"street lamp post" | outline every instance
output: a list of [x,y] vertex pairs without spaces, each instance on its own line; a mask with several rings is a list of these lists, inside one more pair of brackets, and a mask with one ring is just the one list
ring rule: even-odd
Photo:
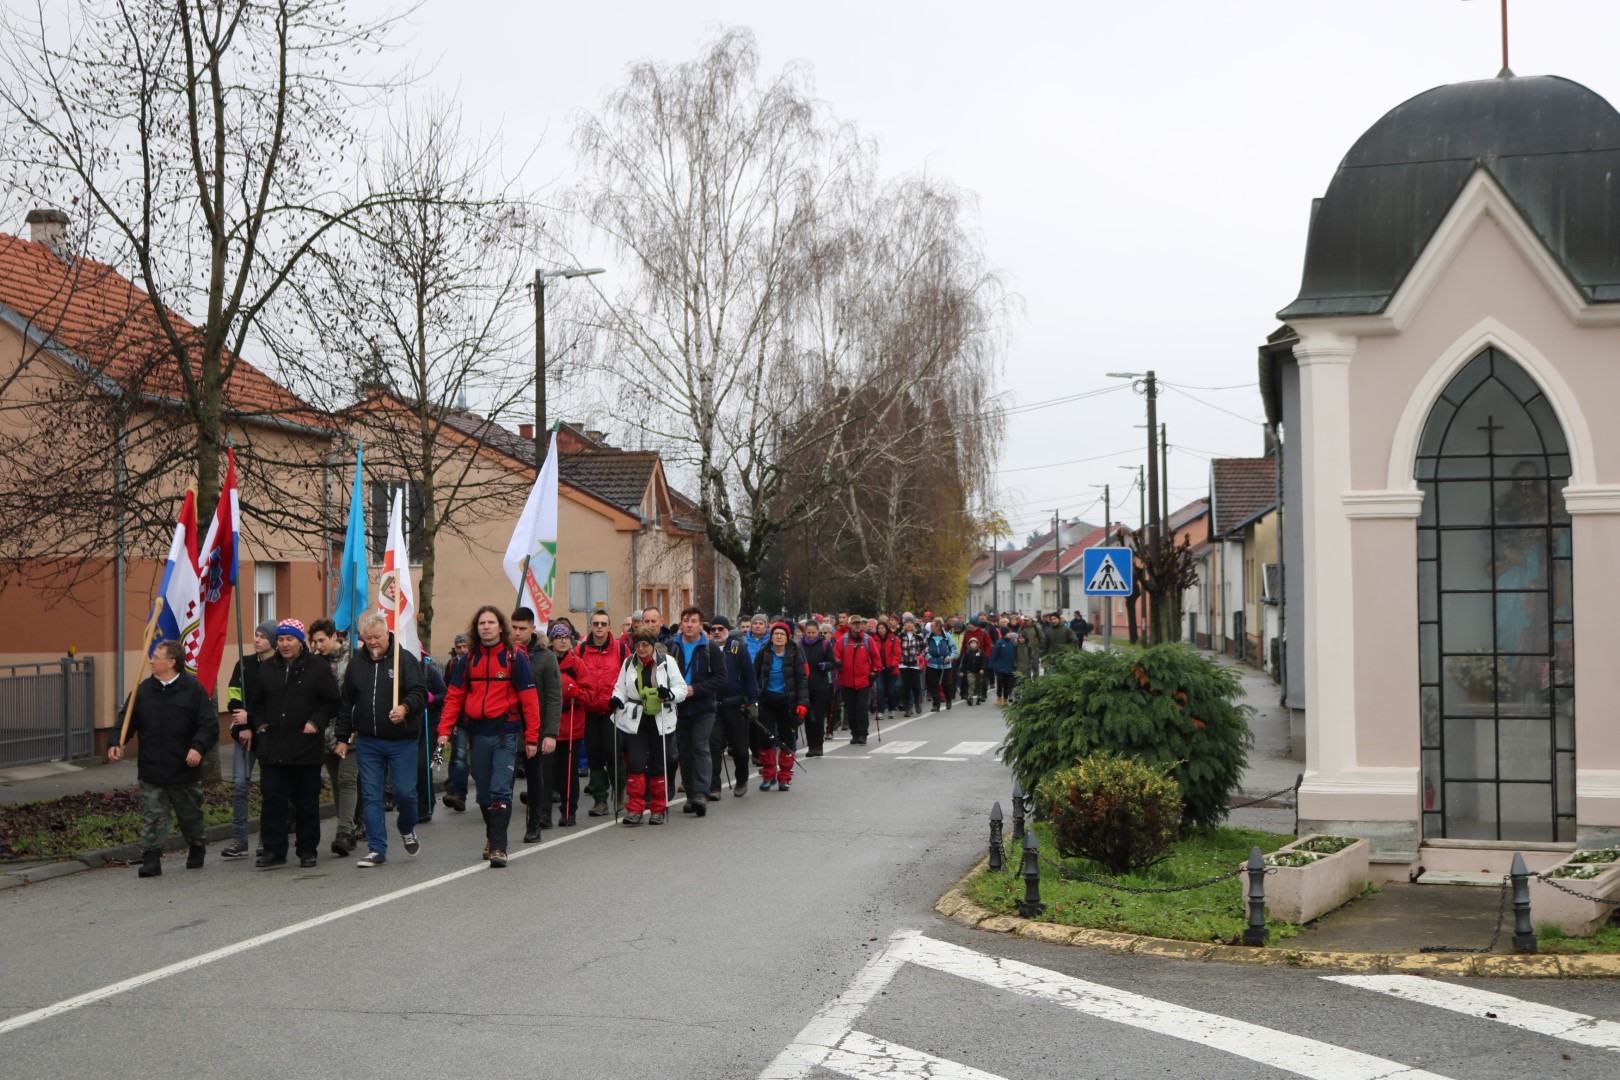
[[543,468],[547,448],[546,350],[545,317],[545,287],[548,278],[569,279],[603,273],[603,268],[571,268],[559,270],[536,270],[534,279],[536,354],[536,403],[535,458],[537,470]]

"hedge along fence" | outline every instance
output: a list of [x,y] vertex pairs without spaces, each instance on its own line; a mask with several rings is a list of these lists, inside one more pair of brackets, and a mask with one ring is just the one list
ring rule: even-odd
[[1049,673],[1023,684],[1006,714],[1009,731],[1001,752],[1025,790],[1034,791],[1044,779],[1094,754],[1106,752],[1164,768],[1182,793],[1184,826],[1216,826],[1226,818],[1229,792],[1238,785],[1254,740],[1249,724],[1252,708],[1237,703],[1243,692],[1239,675],[1182,644],[1169,643],[1138,651],[1071,651],[1058,655]]

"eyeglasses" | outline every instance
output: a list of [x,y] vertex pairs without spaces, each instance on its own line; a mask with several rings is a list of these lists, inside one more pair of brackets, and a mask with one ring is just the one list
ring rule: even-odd
[[608,627],[612,624],[606,621],[594,621],[589,624],[593,627]]

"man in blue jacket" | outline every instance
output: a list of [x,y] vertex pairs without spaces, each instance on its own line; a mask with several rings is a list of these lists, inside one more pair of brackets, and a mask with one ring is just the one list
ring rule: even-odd
[[742,639],[730,637],[731,623],[724,615],[716,615],[710,626],[710,640],[725,657],[726,683],[720,697],[710,740],[711,776],[707,791],[707,800],[711,802],[721,799],[724,753],[729,748],[735,767],[735,779],[732,786],[734,797],[746,795],[751,742],[749,711],[758,704],[758,688],[750,651]]

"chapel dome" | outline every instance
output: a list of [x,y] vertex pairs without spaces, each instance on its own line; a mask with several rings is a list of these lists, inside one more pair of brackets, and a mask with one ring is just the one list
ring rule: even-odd
[[1278,314],[1281,319],[1381,313],[1404,280],[1475,169],[1487,169],[1588,302],[1620,302],[1620,115],[1608,101],[1585,86],[1561,77],[1504,77],[1439,86],[1403,102],[1367,130],[1344,157],[1325,195],[1314,203],[1300,296]]

